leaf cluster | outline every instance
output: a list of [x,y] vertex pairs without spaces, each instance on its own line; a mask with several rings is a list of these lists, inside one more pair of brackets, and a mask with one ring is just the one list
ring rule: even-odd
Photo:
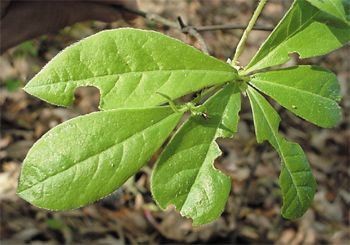
[[[257,141],[261,143],[267,140],[278,153],[281,159],[281,172],[279,180],[283,199],[282,216],[292,219],[302,216],[311,204],[316,190],[316,181],[312,174],[306,155],[298,144],[286,140],[279,132],[280,117],[265,97],[269,97],[296,115],[321,127],[334,127],[341,119],[339,83],[333,73],[320,67],[305,65],[286,68],[278,67],[288,61],[290,53],[297,53],[301,59],[323,55],[344,45],[350,41],[349,0],[295,0],[292,6],[246,67],[238,70],[229,64],[223,62],[179,41],[156,32],[125,28],[100,32],[68,47],[49,62],[24,88],[29,93],[54,105],[67,106],[72,103],[75,89],[81,86],[95,86],[101,91],[100,111],[69,120],[47,132],[31,149],[24,161],[18,188],[18,195],[36,206],[53,210],[65,210],[81,207],[106,196],[122,185],[125,181],[139,170],[164,143],[176,127],[185,113],[190,112],[189,116],[172,137],[159,157],[151,179],[151,189],[155,200],[162,209],[172,204],[185,216],[193,219],[195,225],[208,223],[216,219],[223,211],[231,188],[231,179],[213,166],[214,161],[221,153],[216,141],[219,137],[232,138],[237,131],[241,101],[241,94],[248,95],[252,110]],[[199,97],[185,104],[175,104],[175,100],[183,96],[200,90],[204,91]],[[198,103],[212,91],[216,91],[203,103]]]

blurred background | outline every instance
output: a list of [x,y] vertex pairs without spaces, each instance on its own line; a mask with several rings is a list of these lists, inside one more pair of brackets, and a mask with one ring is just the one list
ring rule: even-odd
[[[197,38],[173,28],[139,17],[134,19],[118,17],[114,22],[84,21],[24,42],[4,52],[0,58],[0,102],[1,108],[0,173],[0,200],[1,226],[0,235],[2,244],[79,244],[194,243],[241,244],[245,243],[266,244],[272,243],[283,244],[349,244],[350,238],[350,181],[349,155],[350,135],[350,45],[325,56],[301,61],[294,57],[287,65],[306,64],[316,64],[336,72],[341,85],[342,95],[343,121],[336,128],[322,129],[300,119],[274,104],[283,119],[280,130],[290,139],[300,144],[306,152],[318,183],[318,189],[312,206],[302,218],[294,221],[285,220],[280,216],[281,198],[278,183],[280,161],[275,151],[268,144],[257,145],[255,138],[251,113],[248,100],[244,97],[240,118],[239,131],[233,140],[218,140],[224,155],[216,160],[216,166],[232,177],[232,190],[224,212],[216,222],[199,227],[192,227],[190,220],[183,218],[171,207],[163,211],[156,206],[151,196],[149,179],[151,171],[158,153],[151,159],[150,163],[111,196],[89,206],[68,212],[52,212],[37,208],[22,200],[15,193],[21,164],[30,147],[48,130],[68,119],[98,110],[99,91],[95,88],[78,88],[74,105],[68,108],[56,107],[28,95],[21,89],[50,59],[67,46],[83,38],[102,30],[128,26],[158,31],[179,39],[198,48],[203,48]],[[179,15],[186,24],[197,26],[220,24],[247,24],[257,2],[253,0],[171,0],[138,0],[138,9],[148,13],[154,13],[174,22]],[[242,31],[238,29],[201,32],[210,54],[226,61],[233,53]],[[274,27],[289,7],[292,1],[270,0],[256,25],[267,27]],[[248,45],[240,60],[242,64],[246,64],[270,31],[253,31],[248,40]]]

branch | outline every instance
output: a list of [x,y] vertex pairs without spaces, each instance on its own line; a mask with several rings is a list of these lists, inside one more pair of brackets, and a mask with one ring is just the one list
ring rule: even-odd
[[177,21],[178,19],[179,26],[181,31],[186,34],[187,32],[190,36],[191,35],[197,39],[200,44],[201,48],[204,53],[209,54],[209,50],[205,41],[201,34],[193,27],[192,26],[188,26],[185,24],[180,16],[178,16]]
[[[120,10],[136,15],[140,16],[148,20],[153,22],[157,22],[165,26],[175,28],[181,31],[182,33],[190,35],[197,39],[201,47],[202,51],[208,54],[209,50],[206,44],[204,39],[199,32],[211,31],[224,30],[237,30],[246,29],[246,26],[234,24],[213,25],[203,26],[196,26],[186,25],[180,17],[177,18],[178,22],[167,19],[159,15],[145,12],[141,10],[128,8],[124,6],[118,6],[119,10]],[[264,31],[272,31],[274,27],[257,26],[252,28],[253,30]]]
[[[224,30],[241,30],[246,29],[247,26],[245,25],[231,24],[224,24],[220,25],[215,25],[199,26],[193,27],[199,32],[211,31]],[[272,31],[274,27],[270,26],[256,26],[252,29],[254,30],[259,31]]]
[[[145,12],[140,10],[135,9],[131,9],[120,5],[119,9],[142,17],[150,21],[158,22],[159,23],[164,25],[165,26],[171,27],[179,29],[178,23],[167,19],[156,14],[148,13]],[[187,26],[187,28],[191,28],[196,29],[197,32],[213,31],[222,30],[242,30],[246,29],[247,25],[231,24],[224,24],[220,25],[216,25],[198,26]],[[252,28],[254,29],[252,30],[262,31],[272,31],[274,27],[270,26],[256,26]]]

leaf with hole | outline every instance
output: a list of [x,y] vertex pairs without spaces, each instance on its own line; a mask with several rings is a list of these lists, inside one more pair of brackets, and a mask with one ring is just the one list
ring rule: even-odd
[[322,55],[339,48],[350,41],[350,25],[338,19],[316,7],[315,7],[305,0],[296,0],[293,5],[285,16],[267,39],[262,45],[259,50],[245,68],[245,74],[257,70],[282,64],[286,62],[290,59],[289,54],[294,53],[298,53],[301,59]]
[[205,224],[210,222],[217,218],[222,212],[225,206],[231,187],[231,182],[229,177],[222,173],[213,166],[215,159],[222,154],[215,140],[219,137],[232,137],[237,130],[238,118],[238,113],[240,109],[240,92],[236,85],[229,85],[208,100],[203,107],[209,118],[203,118],[201,115],[193,116],[179,129],[161,155],[153,172],[151,184],[153,196],[161,208],[165,208],[170,204],[174,204],[183,216],[192,218],[195,225]]
[[[18,188],[19,196],[39,207],[55,210],[71,209],[86,205],[106,196],[121,186],[127,179],[138,171],[164,143],[185,112],[191,115],[174,135],[158,159],[151,180],[151,191],[161,209],[173,204],[184,216],[192,218],[195,225],[210,223],[223,212],[231,187],[231,179],[216,168],[214,162],[222,152],[216,142],[218,138],[232,138],[237,129],[241,101],[240,94],[248,95],[252,109],[257,142],[268,141],[277,151],[282,161],[279,182],[283,197],[282,216],[291,219],[301,217],[311,204],[316,190],[316,183],[305,154],[298,144],[287,141],[279,132],[280,117],[261,93],[264,93],[295,114],[321,127],[332,127],[342,119],[339,106],[340,90],[336,76],[329,71],[315,66],[302,66],[265,70],[270,67],[280,65],[288,61],[290,53],[297,53],[302,58],[314,57],[325,54],[346,44],[350,39],[350,0],[295,0],[290,9],[247,66],[239,72],[229,65],[179,41],[159,33],[128,28],[104,31],[80,41],[65,49],[49,62],[24,88],[27,92],[53,104],[67,106],[72,103],[75,89],[82,86],[94,86],[100,89],[100,107],[103,111],[75,118],[55,127],[47,133],[32,147],[24,161]],[[247,37],[266,1],[260,1],[240,43],[232,65],[236,65],[237,58],[244,48]],[[196,98],[190,96],[182,97],[202,89]],[[167,102],[169,106],[161,105]]]
[[283,203],[282,210],[282,214],[285,218],[294,219],[302,216],[310,206],[314,196],[316,188],[316,182],[313,176],[305,154],[302,149],[298,144],[286,141],[279,133],[278,131],[280,119],[277,113],[267,101],[254,89],[250,87],[247,90],[252,109],[256,136],[258,142],[261,143],[266,140],[276,149],[281,158],[281,172],[279,180],[280,186],[282,190]]
[[24,88],[27,92],[55,105],[67,106],[72,103],[74,90],[81,86],[94,86],[99,88],[101,93],[100,108],[104,110],[108,109],[142,107],[159,105],[167,101],[156,92],[165,94],[174,99],[209,86],[233,80],[238,77],[237,71],[228,64],[205,54],[196,49],[177,40],[156,32],[127,28],[103,31],[87,38],[65,49],[47,64]]

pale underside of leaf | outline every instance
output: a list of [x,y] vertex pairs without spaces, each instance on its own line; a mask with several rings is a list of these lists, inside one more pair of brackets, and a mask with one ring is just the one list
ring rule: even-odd
[[240,107],[240,96],[239,91],[234,85],[229,85],[214,96],[208,101],[204,105],[209,118],[205,119],[200,116],[192,116],[178,131],[174,136],[160,157],[153,172],[151,182],[152,192],[155,199],[161,208],[166,208],[169,204],[174,204],[181,214],[185,216],[193,219],[193,224],[198,225],[208,223],[214,220],[222,213],[231,187],[231,183],[230,178],[219,171],[213,166],[214,161],[221,153],[220,149],[215,141],[216,137],[232,137],[233,133],[237,131],[238,115]]
[[126,107],[144,107],[158,105],[167,101],[155,92],[160,92],[174,99],[209,86],[233,80],[238,77],[236,70],[226,63],[204,54],[198,50],[177,40],[156,32],[125,28],[103,31],[91,36],[65,49],[47,64],[24,88],[27,92],[48,102],[66,107],[72,103],[75,89],[82,86],[94,86],[100,89],[101,98],[100,109],[112,109]]
[[273,146],[280,155],[282,163],[281,172],[279,180],[282,191],[283,202],[282,215],[286,218],[292,219],[300,217],[304,214],[312,202],[316,187],[316,183],[304,152],[298,144],[286,141],[283,137],[279,135],[278,130],[280,119],[277,113],[261,95],[250,86],[248,89],[248,94],[252,109],[257,140],[260,143],[266,140]]
[[296,0],[286,15],[267,39],[262,45],[245,69],[245,73],[249,73],[253,71],[282,64],[286,62],[290,59],[289,54],[294,53],[298,53],[300,58],[306,58],[323,55],[344,45],[350,40],[350,26],[342,21],[338,21],[338,19],[319,9],[304,0]]
[[162,145],[181,117],[182,113],[175,113],[168,107],[160,108],[136,109],[120,109],[94,113],[69,120],[54,128],[47,133],[32,147],[24,161],[17,192],[24,199],[39,207],[54,210],[64,210],[81,207],[106,196],[122,185],[127,179],[138,171],[149,159],[156,150]]
[[341,109],[337,103],[340,98],[340,87],[337,78],[332,72],[318,67],[310,66],[298,66],[290,68],[254,74],[250,83],[259,90],[273,98],[280,104],[297,115],[321,127],[331,127],[337,125],[341,120]]

